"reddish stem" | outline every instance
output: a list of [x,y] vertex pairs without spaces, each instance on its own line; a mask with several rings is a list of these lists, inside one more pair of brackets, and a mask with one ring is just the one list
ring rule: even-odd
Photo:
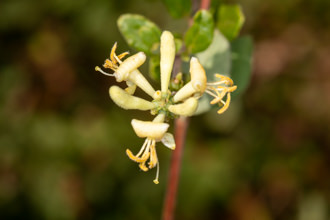
[[163,209],[163,213],[162,220],[174,220],[174,214],[176,203],[177,192],[180,172],[182,154],[183,152],[188,124],[188,119],[184,117],[181,117],[175,120],[175,132],[176,148],[173,153],[172,156],[169,175],[166,195]]
[[210,6],[210,0],[201,0],[200,7],[200,9],[203,9],[208,10]]
[[[166,194],[164,204],[162,216],[162,220],[174,220],[174,214],[176,203],[177,192],[179,180],[181,164],[182,156],[183,151],[185,142],[188,125],[188,119],[185,117],[181,117],[175,120],[175,132],[176,148],[173,153],[172,156],[169,175]],[[210,0],[201,0],[199,9],[209,10],[210,5]],[[177,68],[181,67],[181,60],[179,56],[176,59],[175,67]],[[198,0],[192,0],[194,4]],[[192,19],[190,19],[190,23],[192,23]]]

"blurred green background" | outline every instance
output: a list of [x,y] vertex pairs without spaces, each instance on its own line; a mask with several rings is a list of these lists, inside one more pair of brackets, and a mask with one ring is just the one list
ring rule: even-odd
[[[160,185],[153,184],[155,170],[145,173],[139,171],[138,166],[125,156],[125,149],[129,148],[136,152],[144,140],[137,138],[130,125],[131,118],[150,120],[150,114],[123,110],[113,104],[108,95],[108,88],[116,81],[94,71],[94,67],[103,63],[115,41],[119,44],[118,52],[130,50],[117,30],[116,21],[122,13],[139,13],[152,20],[162,28],[181,33],[187,29],[187,19],[173,20],[160,0],[50,0],[46,1],[30,0],[1,0],[0,8],[0,219],[52,219],[56,220],[87,219],[160,219],[166,185],[171,151],[159,144],[157,149],[160,159]],[[246,16],[246,23],[241,34],[250,34],[255,42],[253,74],[248,91],[234,100],[229,110],[221,116],[216,115],[216,110],[191,119],[183,161],[175,219],[193,219],[268,220],[274,219],[329,220],[330,182],[330,15],[330,0],[301,0],[279,1],[248,0],[235,2],[241,3]],[[141,71],[147,73],[145,64]]]

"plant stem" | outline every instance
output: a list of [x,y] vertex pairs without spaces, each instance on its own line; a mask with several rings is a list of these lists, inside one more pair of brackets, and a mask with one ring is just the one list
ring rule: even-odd
[[208,10],[210,6],[210,0],[201,0],[200,7],[200,9]]
[[187,128],[188,128],[188,119],[185,117],[181,117],[175,120],[175,132],[176,148],[173,153],[172,156],[168,181],[167,189],[163,211],[162,220],[173,220],[176,203],[177,192],[180,172],[181,162],[185,141]]
[[[175,120],[175,131],[176,148],[173,153],[172,156],[168,181],[166,194],[164,204],[162,216],[162,220],[174,220],[174,213],[176,204],[177,192],[179,180],[181,164],[182,156],[185,143],[186,135],[189,122],[187,117],[181,117]],[[173,72],[177,73],[172,76],[174,78],[181,68],[182,61],[179,55],[177,55],[174,63]],[[210,6],[210,0],[201,0],[200,2],[199,9],[203,9],[208,10]],[[192,0],[193,5],[196,5],[197,0]],[[190,26],[192,23],[192,18],[190,18]]]

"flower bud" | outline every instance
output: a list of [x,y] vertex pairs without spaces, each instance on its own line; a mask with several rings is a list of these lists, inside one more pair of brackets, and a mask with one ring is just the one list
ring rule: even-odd
[[161,82],[161,90],[163,93],[167,92],[173,66],[175,55],[175,44],[173,35],[168,31],[164,31],[161,36],[160,45],[160,62]]
[[164,123],[147,121],[143,121],[135,119],[134,118],[131,122],[133,128],[137,136],[141,138],[146,138],[146,137],[157,140],[161,140],[166,132],[167,132],[169,125],[170,124]]
[[196,57],[192,57],[190,61],[190,70],[192,86],[199,92],[202,93],[205,91],[206,87],[207,80],[205,71],[204,69]]
[[141,98],[136,97],[131,95],[124,90],[117,86],[112,86],[111,88],[110,86],[109,92],[111,99],[120,107],[126,109],[132,109],[145,110],[149,110],[155,107],[153,103],[145,100]]

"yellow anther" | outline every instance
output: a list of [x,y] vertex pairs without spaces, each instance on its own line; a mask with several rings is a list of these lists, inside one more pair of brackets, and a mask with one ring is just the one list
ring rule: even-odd
[[217,113],[220,114],[221,114],[227,110],[229,106],[231,100],[231,96],[229,92],[227,95],[227,99],[225,103],[224,104],[221,109],[219,109]]
[[139,164],[140,169],[144,171],[145,172],[149,171],[147,170],[149,169],[145,166],[145,162]]
[[149,152],[144,153],[142,156],[143,157],[138,157],[134,156],[132,152],[128,149],[126,149],[126,153],[129,158],[134,161],[140,163],[144,162],[149,158],[150,154]]
[[218,74],[215,74],[215,76],[221,80],[222,82],[222,80],[226,82],[223,82],[227,85],[233,85],[234,83],[232,79],[226,76]]
[[115,56],[115,54],[116,56],[115,51],[117,47],[117,43],[116,41],[111,50],[110,57],[111,61],[115,63],[116,63]]

